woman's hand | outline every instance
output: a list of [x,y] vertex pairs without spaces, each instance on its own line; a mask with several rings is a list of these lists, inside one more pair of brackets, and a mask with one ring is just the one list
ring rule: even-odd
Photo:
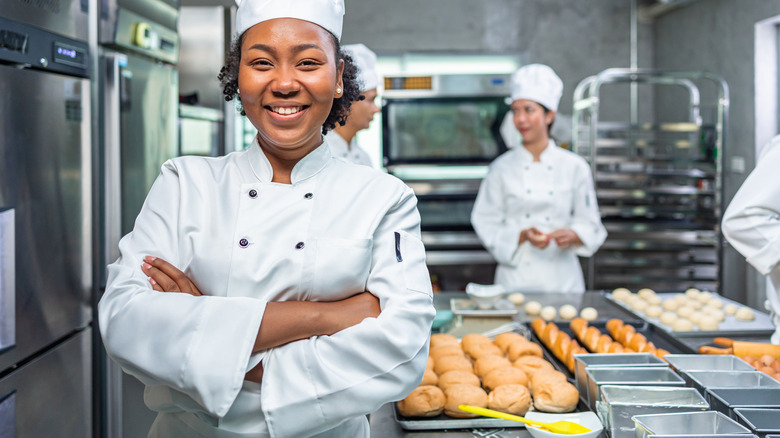
[[187,293],[194,296],[201,296],[202,294],[194,283],[180,270],[166,261],[162,259],[151,256],[146,256],[142,265],[142,270],[149,278],[149,282],[154,290],[162,292],[174,292]]
[[582,244],[582,242],[577,234],[573,230],[569,229],[558,229],[549,235],[556,243],[560,248],[568,248],[569,246],[580,245]]
[[550,242],[550,235],[543,233],[534,227],[521,231],[520,242],[518,243],[522,243],[527,240],[531,245],[537,248],[542,249],[546,248]]

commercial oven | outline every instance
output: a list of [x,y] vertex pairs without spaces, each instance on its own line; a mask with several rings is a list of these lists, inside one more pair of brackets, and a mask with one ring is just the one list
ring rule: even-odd
[[469,281],[492,283],[496,264],[492,257],[481,244],[470,223],[470,215],[481,182],[491,161],[507,150],[506,142],[501,134],[501,127],[509,108],[507,101],[510,92],[509,75],[499,74],[466,75],[397,76],[385,77],[382,107],[382,136],[383,164],[387,170],[407,183],[415,192],[421,217],[422,235],[434,289],[463,290]]

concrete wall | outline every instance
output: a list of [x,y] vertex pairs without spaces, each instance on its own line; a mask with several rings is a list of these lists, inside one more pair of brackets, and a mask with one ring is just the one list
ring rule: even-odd
[[[757,116],[755,106],[755,26],[757,22],[780,14],[780,0],[708,0],[696,2],[658,17],[655,22],[655,66],[661,69],[683,71],[704,70],[716,73],[724,77],[730,88],[730,109],[724,151],[724,171],[725,207],[746,177],[748,172],[754,167],[756,142],[755,121]],[[745,302],[756,307],[763,308],[764,281],[758,278],[756,272],[744,262],[744,258],[728,246],[723,260],[724,276],[723,292],[728,296]],[[740,172],[732,166],[733,161],[745,160],[745,172]],[[666,110],[663,99],[657,99],[657,109],[660,113]],[[775,89],[776,84],[771,84],[771,89]]]

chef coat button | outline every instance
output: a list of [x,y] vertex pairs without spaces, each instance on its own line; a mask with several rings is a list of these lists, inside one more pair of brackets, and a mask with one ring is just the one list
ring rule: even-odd
[[296,249],[303,249],[305,245],[304,246],[304,242],[298,242],[295,246]]
[[551,219],[548,217],[546,217],[545,220],[548,221]]
[[552,166],[548,166],[548,170],[552,171],[550,170],[552,170]]
[[306,193],[304,196],[305,199],[311,199],[313,198],[313,194],[311,193]]
[[530,194],[531,192],[531,190],[529,189],[527,189],[527,194]]
[[548,193],[552,196],[553,195],[553,191],[551,191]]
[[245,238],[243,238],[239,240],[239,246],[243,248],[245,248],[249,245],[249,241]]
[[255,189],[251,189],[248,193],[249,197],[252,198],[256,198],[258,194],[256,190]]
[[525,165],[527,166],[524,166],[525,171],[526,170],[529,170],[529,166]]
[[525,217],[528,218],[530,218],[530,214],[526,213]]

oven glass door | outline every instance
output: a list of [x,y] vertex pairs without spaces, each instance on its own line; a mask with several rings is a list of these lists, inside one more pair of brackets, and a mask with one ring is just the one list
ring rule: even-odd
[[467,164],[488,163],[507,150],[500,133],[500,125],[509,109],[504,97],[466,97],[462,98],[431,98],[385,99],[383,106],[383,151],[385,167],[401,164],[451,164],[460,163]]

